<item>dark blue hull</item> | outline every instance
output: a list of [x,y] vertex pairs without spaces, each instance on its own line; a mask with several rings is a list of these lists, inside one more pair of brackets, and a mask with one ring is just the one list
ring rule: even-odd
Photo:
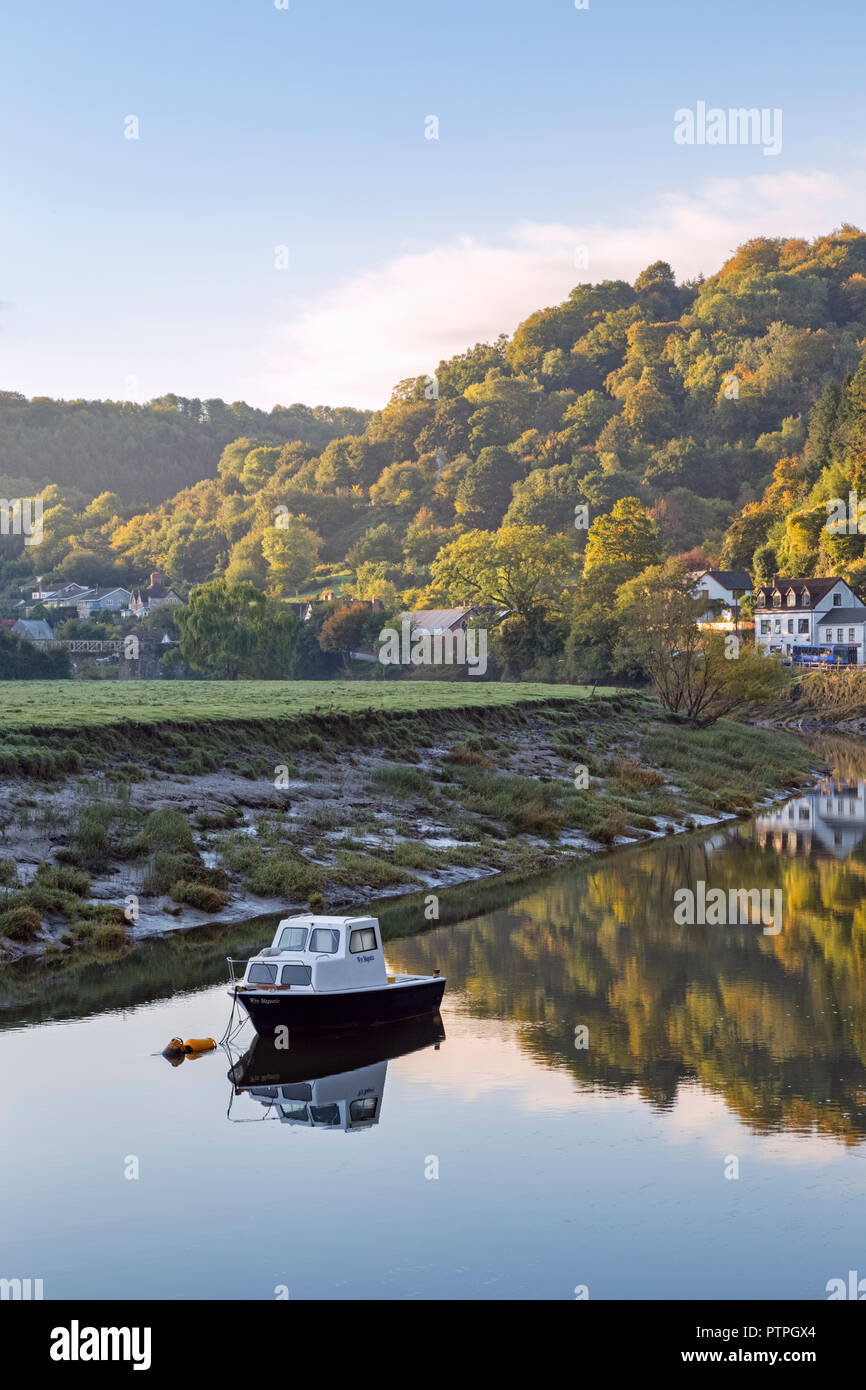
[[228,1076],[237,1090],[271,1085],[313,1081],[397,1058],[441,1043],[446,1037],[441,1017],[437,1012],[361,1030],[356,1028],[306,1034],[294,1028],[289,1049],[276,1047],[272,1039],[257,1035],[245,1053],[230,1068]]
[[425,979],[411,985],[387,985],[377,989],[350,991],[332,994],[306,994],[278,991],[256,994],[241,990],[236,997],[245,1008],[257,1033],[263,1037],[273,1037],[277,1028],[289,1028],[305,1032],[322,1029],[332,1030],[380,1024],[436,1012],[444,995],[445,979]]

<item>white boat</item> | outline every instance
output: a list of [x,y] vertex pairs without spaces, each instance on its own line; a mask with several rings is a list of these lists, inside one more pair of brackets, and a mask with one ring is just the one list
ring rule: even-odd
[[[280,921],[272,943],[245,962],[228,960],[232,977],[231,996],[244,1007],[260,1037],[275,1037],[278,1029],[334,1029],[391,1022],[437,1011],[444,993],[445,979],[436,971],[431,977],[389,973],[385,962],[378,919],[370,916],[348,917],[301,915]],[[242,979],[236,979],[235,966],[244,965]]]

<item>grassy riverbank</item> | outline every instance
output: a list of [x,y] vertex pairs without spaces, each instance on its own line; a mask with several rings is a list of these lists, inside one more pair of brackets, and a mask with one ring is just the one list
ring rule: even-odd
[[832,729],[837,726],[851,732],[866,733],[866,671],[861,668],[805,672],[791,686],[787,699],[778,701],[762,713],[762,717],[779,724],[795,727]]
[[419,685],[402,687],[397,707],[383,707],[380,697],[392,689],[367,686],[327,708],[320,688],[319,705],[269,717],[240,718],[237,698],[224,706],[232,715],[191,720],[40,729],[21,734],[20,759],[0,779],[0,947],[8,959],[25,954],[91,953],[99,957],[125,951],[145,934],[216,920],[236,921],[272,910],[346,910],[382,894],[418,894],[487,874],[542,872],[573,856],[684,829],[723,815],[747,815],[758,801],[808,780],[812,760],[802,743],[786,735],[724,721],[700,731],[668,718],[652,701],[635,691],[601,695],[558,687],[462,687]]
[[[147,724],[189,724],[316,715],[352,715],[370,710],[391,713],[420,710],[507,706],[527,702],[580,699],[592,693],[590,687],[534,683],[421,681],[237,681],[144,681],[122,682],[0,681],[0,732],[93,729],[121,723]],[[613,693],[602,689],[597,694]]]

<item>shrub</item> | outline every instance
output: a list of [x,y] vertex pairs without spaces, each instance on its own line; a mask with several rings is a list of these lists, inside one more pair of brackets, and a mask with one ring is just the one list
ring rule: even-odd
[[90,887],[90,878],[87,873],[64,865],[51,865],[43,863],[38,866],[36,873],[36,879],[40,885],[46,888],[53,888],[80,896],[86,895]]
[[614,770],[617,781],[626,791],[635,793],[653,789],[664,783],[664,776],[651,768],[643,767],[638,763],[626,758],[617,758],[614,762]]
[[171,896],[176,902],[184,903],[207,912],[217,912],[229,902],[229,894],[203,883],[180,880],[171,887]]
[[19,941],[33,941],[38,935],[41,928],[41,918],[39,913],[35,908],[28,906],[17,906],[0,915],[0,933],[12,940]]
[[403,764],[375,768],[373,775],[373,782],[398,794],[429,794],[431,787],[431,780],[427,773]]
[[17,883],[17,867],[15,863],[11,858],[5,857],[0,858],[0,885],[7,886]]
[[228,884],[228,877],[224,870],[206,868],[198,854],[194,852],[186,853],[172,853],[161,851],[156,854],[152,865],[144,883],[144,890],[149,893],[168,892],[178,880],[205,884],[213,888],[224,889]]
[[182,813],[172,808],[165,808],[149,814],[145,820],[142,833],[149,846],[154,849],[178,853],[192,850],[194,844],[192,831]]
[[107,857],[107,841],[108,829],[115,810],[110,803],[98,803],[87,807],[82,811],[75,834],[75,848],[74,857],[76,863],[93,867],[104,867]]
[[116,923],[102,922],[94,928],[89,938],[94,948],[101,950],[110,950],[115,951],[123,948],[128,943],[124,927]]

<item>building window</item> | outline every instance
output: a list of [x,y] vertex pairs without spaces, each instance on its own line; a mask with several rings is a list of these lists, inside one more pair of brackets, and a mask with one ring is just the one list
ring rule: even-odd
[[842,600],[842,595],[838,593],[834,593],[833,598],[833,606],[841,606]]
[[797,598],[796,593],[793,589],[788,592],[787,599],[787,603],[789,607],[796,606]]
[[848,638],[849,642],[853,642],[855,638],[855,629],[852,627],[848,629]]
[[809,619],[800,619],[798,622],[798,633],[801,635],[808,635],[809,629]]
[[837,628],[837,642],[840,643],[843,641],[844,633],[844,629],[840,627],[841,628]]
[[773,596],[773,607],[781,607],[781,593],[775,592]]
[[793,634],[794,630],[794,620],[789,618],[787,625],[787,630],[789,634]]
[[770,630],[770,620],[761,620],[760,625],[760,633],[765,636],[769,634]]
[[822,640],[825,642],[832,642],[832,629],[824,629],[823,632],[823,636]]

